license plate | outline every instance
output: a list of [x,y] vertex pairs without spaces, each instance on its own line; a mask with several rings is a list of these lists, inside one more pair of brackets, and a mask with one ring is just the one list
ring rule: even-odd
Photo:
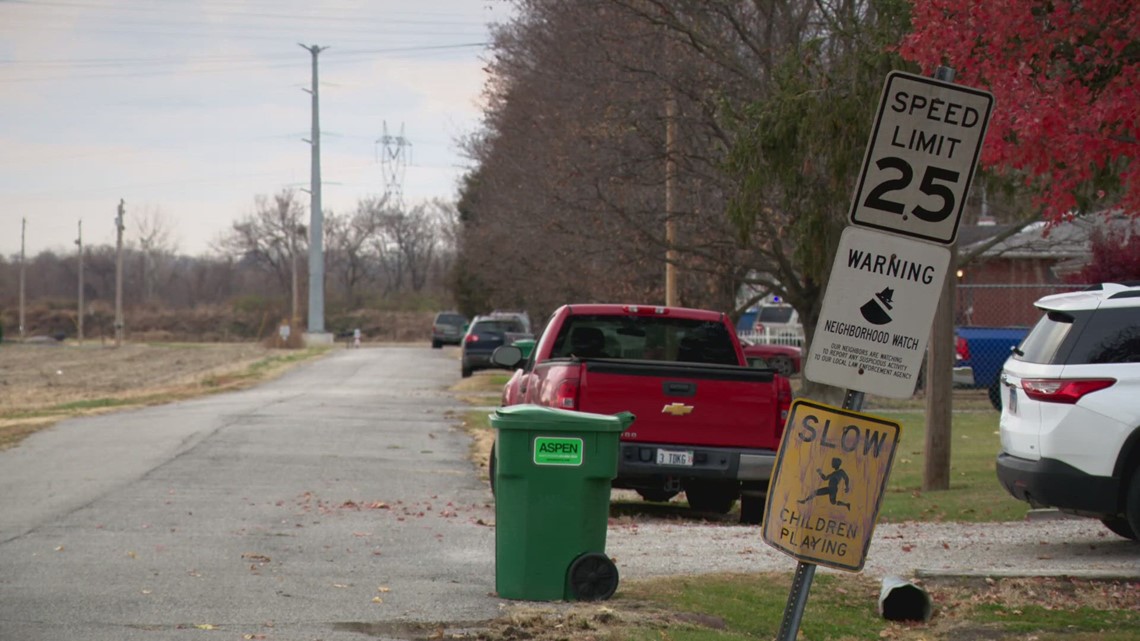
[[1016,415],[1018,411],[1017,393],[1015,387],[1008,387],[1008,410],[1011,415]]
[[657,449],[657,463],[660,465],[683,466],[693,466],[693,453],[690,451],[674,451],[662,449]]

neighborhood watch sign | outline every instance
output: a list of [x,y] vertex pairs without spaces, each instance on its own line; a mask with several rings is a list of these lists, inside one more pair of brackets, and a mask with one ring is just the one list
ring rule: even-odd
[[950,251],[944,247],[857,227],[848,227],[843,233],[830,276],[804,373],[811,381],[894,398],[905,398],[913,395],[931,326],[950,260]]

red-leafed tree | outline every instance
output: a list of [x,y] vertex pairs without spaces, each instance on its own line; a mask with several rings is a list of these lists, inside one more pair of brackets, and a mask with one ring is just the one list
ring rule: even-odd
[[901,53],[928,72],[943,64],[956,69],[958,83],[987,89],[995,95],[996,103],[982,157],[984,167],[1022,181],[1033,190],[1047,220],[1059,220],[1073,213],[1119,206],[1135,215],[1140,214],[1140,5],[1136,0],[913,0],[912,34],[903,41]]
[[1075,283],[1091,283],[1140,281],[1140,235],[1131,229],[1099,231],[1093,235],[1091,246],[1091,261],[1081,270],[1066,280]]

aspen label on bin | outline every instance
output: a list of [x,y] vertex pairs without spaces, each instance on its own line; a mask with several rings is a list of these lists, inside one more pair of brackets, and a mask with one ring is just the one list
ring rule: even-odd
[[767,500],[761,538],[768,544],[802,561],[844,570],[859,571],[863,567],[901,431],[899,423],[877,417],[800,399],[793,403],[779,450]]
[[583,442],[582,438],[558,437],[548,437],[540,436],[535,438],[533,460],[536,465],[571,466],[580,466],[583,462]]

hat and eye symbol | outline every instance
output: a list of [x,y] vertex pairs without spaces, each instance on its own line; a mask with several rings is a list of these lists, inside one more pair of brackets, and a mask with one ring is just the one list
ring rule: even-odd
[[863,305],[860,309],[862,316],[870,323],[876,325],[883,325],[892,321],[892,317],[886,312],[893,309],[892,299],[893,295],[893,289],[886,287]]

